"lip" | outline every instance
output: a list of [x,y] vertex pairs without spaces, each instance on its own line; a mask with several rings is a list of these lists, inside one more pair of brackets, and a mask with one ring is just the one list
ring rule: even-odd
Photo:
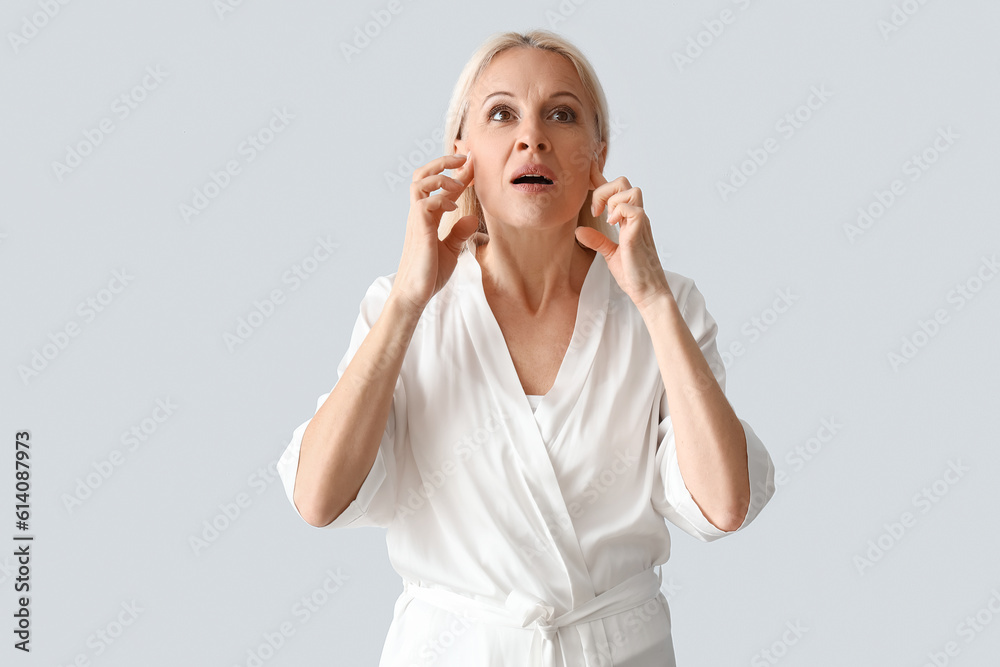
[[538,193],[547,191],[556,187],[556,184],[526,183],[519,184],[511,183],[511,187],[515,190],[527,193]]
[[[509,183],[516,189],[528,192],[538,192],[552,187],[556,184],[557,180],[555,173],[550,169],[544,165],[539,163],[527,163],[518,168],[511,177]],[[515,184],[513,181],[527,174],[538,174],[553,182],[550,184],[536,184],[532,183],[524,184]]]

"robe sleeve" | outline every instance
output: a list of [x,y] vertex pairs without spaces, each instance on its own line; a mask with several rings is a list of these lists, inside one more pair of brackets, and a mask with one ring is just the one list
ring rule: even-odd
[[[396,493],[396,451],[403,438],[406,423],[405,400],[402,379],[398,377],[385,428],[374,462],[355,499],[336,519],[321,528],[360,527],[374,526],[386,527],[395,515]],[[369,288],[360,305],[360,312],[355,324],[348,350],[338,365],[338,382],[381,312],[392,285],[390,277],[378,277]],[[276,467],[287,497],[296,513],[303,518],[293,500],[295,480],[299,462],[299,455],[303,435],[312,417],[294,429],[291,440],[278,461]],[[331,392],[318,397],[314,414],[319,410]]]
[[[659,401],[659,421],[655,462],[660,478],[653,488],[652,501],[654,508],[670,522],[701,541],[709,542],[741,530],[756,517],[774,494],[774,465],[764,445],[747,422],[741,418],[747,446],[747,459],[751,496],[749,508],[742,524],[733,531],[724,531],[712,524],[694,501],[684,482],[678,462],[673,428],[665,391],[661,382],[661,395]],[[724,393],[726,388],[726,370],[716,343],[718,328],[716,322],[707,310],[705,300],[693,281],[689,279],[674,294],[683,317]]]

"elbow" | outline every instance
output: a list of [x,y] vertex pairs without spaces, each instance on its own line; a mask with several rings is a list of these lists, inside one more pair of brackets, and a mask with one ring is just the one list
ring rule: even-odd
[[300,515],[306,523],[313,527],[320,528],[324,527],[330,523],[330,521],[324,521],[318,518],[318,515],[316,515],[305,513],[300,510]]
[[748,496],[746,500],[738,504],[724,516],[724,520],[716,524],[719,529],[726,532],[732,532],[738,530],[743,524],[749,511],[750,500]]
[[[713,516],[709,516],[703,512],[703,515],[710,525],[722,532],[727,533],[733,532],[741,527],[746,515],[745,511],[742,515],[734,512],[729,512],[716,518]],[[722,537],[720,535],[712,537]]]
[[734,517],[718,526],[720,530],[727,532],[736,532],[742,525],[746,515],[745,514],[737,518],[734,514]]
[[720,529],[729,532],[735,531],[742,526],[750,510],[752,493],[751,488],[751,484],[748,471],[745,482],[732,490],[733,494],[730,502],[728,506],[728,510],[724,515],[724,525],[719,525]]
[[308,502],[297,493],[293,493],[293,503],[298,514],[307,524],[314,527],[321,528],[330,524],[333,520],[330,516],[314,503]]
[[312,507],[308,505],[300,498],[298,494],[293,494],[293,504],[297,513],[307,523],[312,526],[317,526],[316,520],[316,516]]

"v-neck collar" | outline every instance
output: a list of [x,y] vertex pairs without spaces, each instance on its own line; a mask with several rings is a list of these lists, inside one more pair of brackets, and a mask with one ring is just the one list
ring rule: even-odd
[[470,250],[459,255],[456,271],[461,281],[460,302],[467,324],[483,333],[473,332],[473,342],[488,374],[498,401],[510,406],[526,419],[535,423],[543,445],[548,449],[554,438],[571,413],[593,366],[607,318],[611,277],[604,258],[598,251],[593,259],[581,288],[573,334],[552,386],[542,397],[534,413],[516,371],[506,341],[485,295],[481,266]]

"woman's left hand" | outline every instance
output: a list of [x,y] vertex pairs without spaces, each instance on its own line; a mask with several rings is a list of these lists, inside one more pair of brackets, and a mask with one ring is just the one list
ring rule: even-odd
[[621,288],[640,309],[663,294],[672,296],[654,244],[650,222],[643,208],[641,189],[631,186],[627,178],[621,176],[610,182],[605,179],[596,161],[591,161],[591,184],[594,188],[592,195],[592,214],[596,216],[607,206],[609,210],[607,223],[619,225],[619,240],[617,244],[601,232],[591,227],[579,226],[575,231],[577,239],[585,246],[602,254],[612,274]]

